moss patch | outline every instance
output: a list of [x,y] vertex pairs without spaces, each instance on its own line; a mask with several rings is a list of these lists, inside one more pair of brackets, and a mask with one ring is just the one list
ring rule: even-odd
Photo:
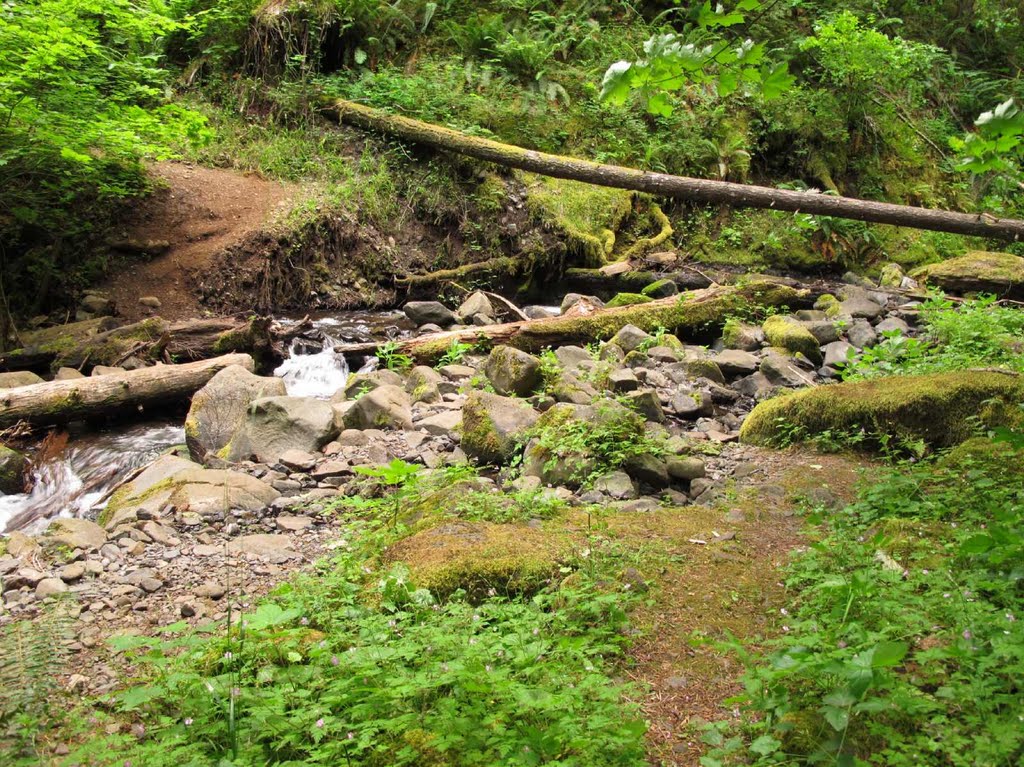
[[571,549],[566,537],[526,526],[460,521],[446,523],[415,534],[393,545],[384,556],[390,562],[404,562],[409,568],[414,582],[442,599],[462,589],[473,600],[482,600],[491,593],[520,596],[535,593],[558,576],[560,566],[568,560]]
[[767,339],[772,346],[783,348],[794,353],[801,353],[808,359],[819,365],[822,361],[822,357],[818,341],[808,329],[789,318],[777,315],[768,318],[762,326]]
[[1018,406],[1024,399],[1024,377],[999,373],[967,371],[919,376],[892,377],[814,388],[760,403],[745,420],[740,438],[748,443],[766,444],[810,438],[827,430],[839,433],[864,430],[875,436],[885,434],[901,440],[923,440],[927,446],[939,448],[955,445],[975,436],[978,420],[988,426],[1024,427],[1024,418]]
[[650,297],[642,294],[630,293],[618,293],[605,305],[610,308],[650,303],[654,300]]
[[1007,253],[980,251],[973,251],[963,256],[927,266],[914,272],[914,276],[944,289],[962,293],[975,292],[993,293],[1024,299],[1024,258]]

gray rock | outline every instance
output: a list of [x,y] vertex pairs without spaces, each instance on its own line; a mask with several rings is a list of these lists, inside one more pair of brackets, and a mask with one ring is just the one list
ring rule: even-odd
[[252,402],[243,421],[233,435],[227,450],[229,460],[235,461],[253,459],[263,463],[274,464],[285,451],[292,449],[315,452],[332,440],[339,432],[331,404],[314,398],[279,396],[258,399]]
[[83,310],[95,316],[114,316],[116,309],[115,302],[105,295],[97,293],[91,293],[84,296],[80,302],[79,305]]
[[669,408],[679,417],[690,419],[710,415],[713,410],[713,404],[711,398],[703,396],[700,392],[687,393],[678,391],[670,400]]
[[472,378],[477,374],[474,368],[464,364],[452,364],[444,366],[439,369],[439,373],[446,379],[451,381],[460,382],[466,381]]
[[682,481],[692,481],[706,476],[706,468],[703,460],[696,457],[675,457],[669,459],[667,463],[667,469],[670,476],[674,479]]
[[292,559],[300,559],[301,555],[291,548],[292,541],[288,535],[268,534],[254,534],[240,537],[229,542],[227,546],[229,553],[242,553],[252,555],[279,564]]
[[495,313],[494,308],[490,301],[484,293],[477,291],[468,296],[454,313],[460,322],[471,322],[475,316],[482,315],[489,317],[494,317]]
[[344,424],[345,428],[366,429],[407,429],[412,427],[411,400],[405,390],[397,386],[383,385],[360,397],[344,415]]
[[453,410],[436,414],[423,419],[416,424],[418,428],[424,429],[427,433],[436,436],[451,436],[457,431],[461,424],[462,420],[462,414],[458,411]]
[[28,466],[28,458],[23,454],[4,445],[0,445],[0,494],[15,494],[23,492],[25,488],[25,473]]
[[359,447],[369,445],[369,439],[361,430],[353,429],[344,429],[337,438],[337,443],[344,447]]
[[554,353],[561,365],[566,369],[570,371],[575,371],[582,365],[588,365],[593,362],[593,359],[587,351],[581,347],[575,346],[563,346],[556,349]]
[[501,464],[511,458],[517,444],[535,424],[539,415],[533,408],[519,400],[474,390],[467,398],[462,408],[462,432],[461,447],[469,457],[485,463]]
[[796,319],[803,322],[822,321],[828,320],[828,316],[824,311],[817,309],[812,309],[810,310],[805,309],[799,310],[794,315]]
[[795,362],[794,358],[773,352],[766,355],[762,360],[759,371],[773,385],[792,387],[799,387],[813,385],[814,381],[813,376],[802,370]]
[[655,346],[648,349],[646,353],[649,358],[659,362],[670,363],[678,362],[681,358],[681,353],[675,348],[668,346]]
[[539,359],[527,353],[509,346],[496,346],[490,353],[483,367],[483,371],[497,393],[501,395],[515,394],[522,397],[528,396],[541,384],[541,364]]
[[625,470],[628,474],[642,484],[658,489],[666,488],[669,484],[669,475],[666,463],[653,455],[645,453],[631,457],[626,463]]
[[884,308],[869,297],[867,293],[858,293],[849,294],[849,298],[841,302],[839,309],[841,314],[848,315],[855,318],[876,319],[884,312]]
[[728,349],[720,352],[711,358],[726,377],[748,375],[757,370],[759,363],[758,358],[746,351],[735,349]]
[[291,471],[297,471],[308,472],[316,465],[317,457],[312,453],[301,450],[294,449],[290,449],[283,452],[277,461]]
[[868,321],[861,320],[853,323],[846,333],[848,341],[854,346],[859,349],[863,349],[868,347],[872,347],[878,342],[878,334]]
[[532,305],[524,306],[522,310],[525,316],[530,319],[541,319],[550,318],[556,314],[543,307]]
[[423,365],[412,368],[406,380],[406,390],[409,394],[412,402],[436,403],[441,401],[442,397],[439,387],[443,380],[440,374],[432,368]]
[[37,583],[35,590],[36,599],[43,599],[47,597],[59,595],[68,591],[68,586],[64,581],[59,578],[44,578]]
[[633,409],[640,414],[647,420],[659,423],[664,422],[665,416],[657,393],[651,390],[645,390],[641,391],[634,391],[625,395],[625,402]]
[[638,494],[635,485],[629,475],[622,471],[617,471],[604,475],[593,482],[593,489],[616,500],[628,500],[636,498]]
[[107,366],[101,365],[97,365],[92,368],[91,375],[93,377],[98,377],[122,374],[126,372],[126,368],[122,367]]
[[298,532],[312,526],[313,521],[309,516],[289,515],[279,515],[275,521],[276,526],[281,530],[287,532]]
[[75,582],[81,579],[86,573],[86,565],[80,562],[74,562],[61,568],[58,574],[61,580],[67,583]]
[[844,341],[836,341],[826,345],[823,350],[824,352],[824,365],[829,368],[838,369],[845,365],[849,359],[849,352],[855,348],[852,345]]
[[71,380],[76,380],[86,378],[81,372],[74,368],[66,367],[60,367],[54,376],[54,381]]
[[612,371],[609,375],[608,380],[612,391],[619,393],[632,392],[639,388],[640,383],[635,373],[630,368],[623,368]]
[[202,584],[194,590],[194,594],[198,597],[206,599],[219,600],[225,595],[226,591],[225,587],[219,582],[209,581]]
[[618,331],[613,337],[610,342],[620,348],[628,354],[645,342],[653,338],[647,333],[633,325],[627,324]]
[[17,371],[0,373],[0,389],[10,389],[44,383],[44,379],[30,371]]
[[404,305],[403,310],[407,317],[417,325],[433,324],[443,327],[450,326],[456,322],[456,316],[446,307],[437,301],[413,301]]
[[593,305],[599,308],[604,306],[604,302],[600,299],[594,296],[588,296],[576,293],[569,293],[564,297],[560,307],[561,313],[564,314],[582,299],[586,300]]
[[198,461],[204,460],[208,454],[215,454],[226,446],[245,418],[246,412],[252,402],[260,398],[286,395],[285,385],[282,379],[257,376],[240,366],[230,366],[220,371],[201,389],[194,396],[185,422],[186,442],[192,457]]
[[332,396],[331,402],[336,403],[356,399],[360,396],[381,386],[385,385],[402,387],[405,383],[400,375],[394,371],[387,369],[383,369],[364,373],[358,373],[349,377],[343,390]]
[[138,299],[138,304],[146,308],[153,309],[159,309],[162,305],[161,301],[156,297],[152,296],[145,296]]
[[800,324],[808,330],[815,338],[820,345],[831,343],[839,339],[841,333],[833,321],[829,320],[802,321]]
[[742,323],[736,323],[729,326],[723,340],[726,347],[750,352],[760,349],[765,341],[764,331],[759,327]]
[[78,518],[59,518],[52,521],[40,538],[40,542],[45,549],[63,547],[70,550],[79,549],[86,551],[94,551],[100,549],[107,540],[107,536],[102,527],[90,520]]
[[888,317],[877,324],[875,327],[876,332],[881,333],[893,331],[898,331],[905,336],[909,335],[910,331],[910,326],[903,320],[897,317]]

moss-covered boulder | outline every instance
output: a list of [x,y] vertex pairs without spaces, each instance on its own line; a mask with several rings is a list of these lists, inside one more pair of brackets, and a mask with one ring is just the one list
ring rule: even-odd
[[412,427],[411,399],[402,387],[391,385],[383,385],[376,388],[360,397],[343,415],[344,427],[351,429],[408,429]]
[[499,464],[509,461],[540,415],[529,405],[522,401],[485,392],[474,391],[467,398],[462,408],[461,447],[469,457],[486,464]]
[[29,460],[21,453],[0,444],[0,494],[14,494],[22,492],[24,488],[24,474]]
[[382,369],[363,373],[359,373],[349,376],[343,389],[337,392],[332,396],[331,401],[336,403],[354,399],[381,386],[404,386],[403,378],[396,372],[389,369]]
[[541,383],[541,363],[539,359],[523,351],[508,346],[500,345],[492,349],[483,366],[483,372],[498,394],[505,395],[529,396]]
[[747,443],[766,444],[809,438],[828,430],[836,435],[865,431],[872,436],[887,435],[898,440],[922,440],[928,447],[939,448],[955,445],[975,435],[979,420],[989,426],[1024,427],[1024,415],[1018,406],[1024,399],[1024,377],[992,372],[966,371],[916,376],[891,377],[813,388],[762,402],[748,416],[741,430],[741,439]]
[[609,308],[642,304],[651,303],[654,299],[646,295],[634,293],[618,293],[605,305]]
[[461,589],[471,600],[479,601],[494,593],[512,596],[529,595],[541,589],[558,577],[560,567],[568,560],[570,550],[566,538],[528,526],[459,521],[443,523],[436,527],[419,532],[393,545],[385,555],[388,562],[401,562],[409,567],[414,585],[428,589],[441,600]]
[[769,317],[763,324],[762,328],[766,338],[771,345],[785,349],[791,352],[803,354],[806,358],[817,364],[821,364],[822,358],[819,342],[807,328],[791,318],[779,315]]
[[1007,253],[982,251],[972,251],[966,255],[923,267],[913,273],[914,277],[946,290],[958,293],[989,293],[1024,300],[1024,258]]

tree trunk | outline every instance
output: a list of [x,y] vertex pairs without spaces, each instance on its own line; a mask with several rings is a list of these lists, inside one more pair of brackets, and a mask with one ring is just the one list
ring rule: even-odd
[[87,378],[49,382],[0,391],[0,429],[23,421],[37,425],[60,423],[91,416],[120,415],[137,412],[140,408],[171,403],[189,398],[219,371],[233,365],[239,365],[252,372],[255,366],[252,357],[246,354],[230,354],[216,358],[178,365],[162,365],[116,374]]
[[[760,307],[794,307],[808,302],[809,293],[771,282],[759,281],[736,287],[716,287],[637,305],[598,310],[584,317],[555,317],[435,333],[397,342],[396,351],[410,356],[418,363],[431,363],[443,356],[452,342],[492,345],[505,344],[530,352],[537,352],[550,347],[609,339],[625,325],[631,324],[649,332],[664,328],[678,335],[692,336],[724,322],[727,317],[740,311],[749,312]],[[369,356],[375,354],[379,344],[373,342],[335,346],[335,352],[355,356]]]
[[1024,240],[1024,221],[998,218],[987,213],[971,214],[920,208],[821,194],[675,176],[544,153],[467,135],[450,129],[403,117],[390,115],[379,110],[344,100],[336,100],[324,106],[324,112],[337,120],[407,140],[455,152],[497,164],[555,177],[649,193],[656,196],[704,203],[797,212],[1014,241]]

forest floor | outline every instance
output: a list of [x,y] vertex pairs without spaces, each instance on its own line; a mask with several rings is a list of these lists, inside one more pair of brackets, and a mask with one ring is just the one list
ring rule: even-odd
[[205,167],[177,162],[164,162],[153,165],[152,172],[159,184],[158,189],[134,208],[124,222],[120,239],[142,242],[166,241],[170,247],[150,260],[134,260],[114,272],[106,284],[98,288],[116,302],[120,315],[129,321],[139,320],[152,313],[139,304],[139,297],[152,296],[160,300],[159,316],[172,321],[201,316],[203,311],[198,299],[188,288],[188,275],[201,272],[210,266],[214,255],[265,226],[290,207],[299,187],[232,170]]

